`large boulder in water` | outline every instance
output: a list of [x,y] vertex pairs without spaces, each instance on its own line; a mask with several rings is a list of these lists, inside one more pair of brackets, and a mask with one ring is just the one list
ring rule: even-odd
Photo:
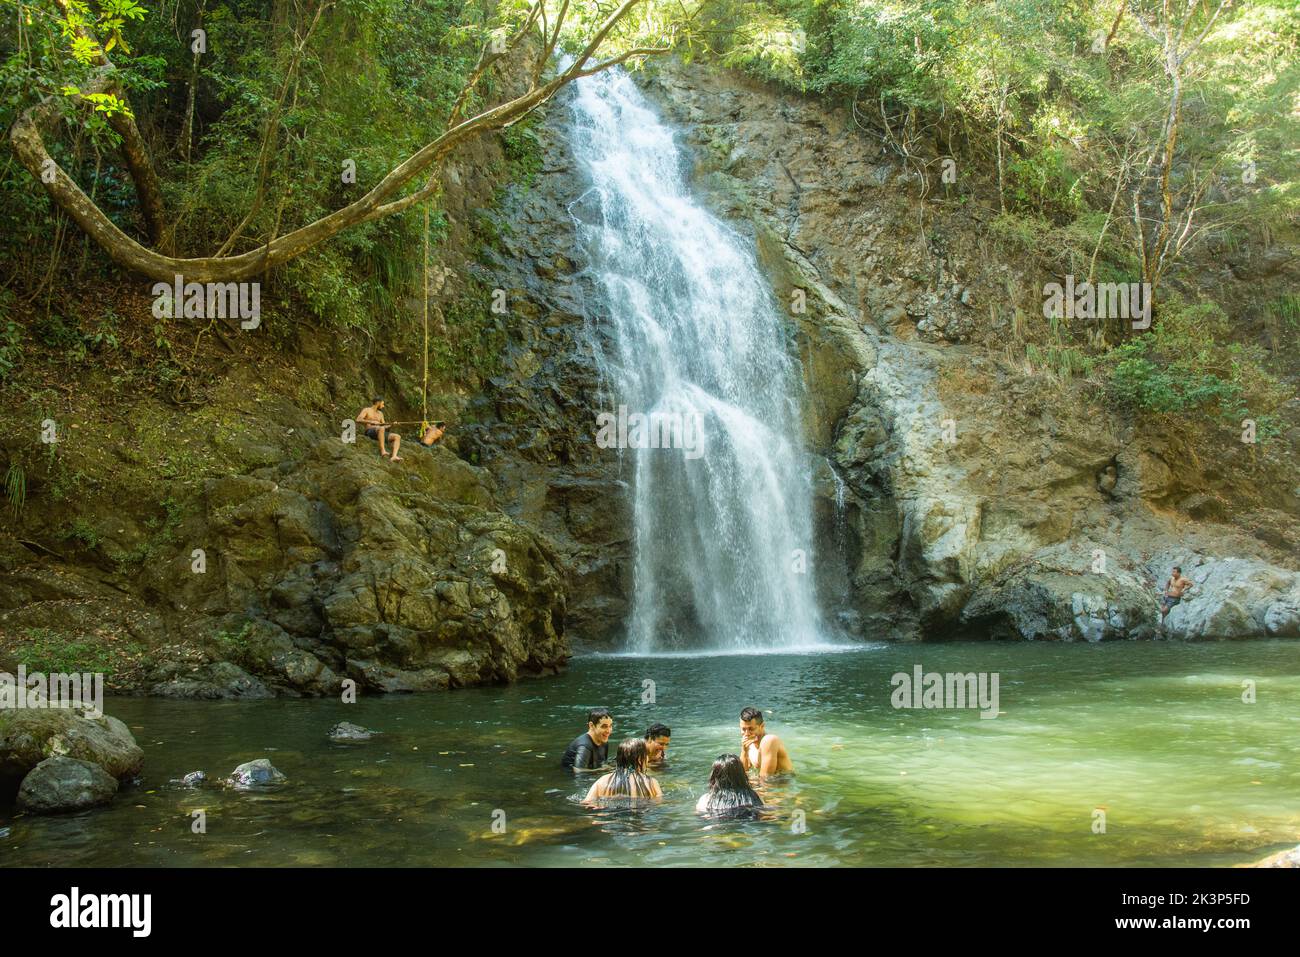
[[67,757],[96,764],[112,777],[119,780],[135,776],[143,766],[144,755],[127,726],[119,720],[107,715],[93,715],[80,708],[46,708],[42,709],[0,709],[0,780],[15,783],[24,778],[41,763],[51,757]]
[[1113,639],[1151,637],[1155,632],[1158,609],[1155,594],[1138,570],[1126,566],[1121,557],[1109,556],[1102,572],[1094,572],[1094,554],[1082,547],[1064,546],[1040,550],[1028,562],[1018,563],[978,585],[962,613],[963,623],[986,630],[995,637],[1097,641]]
[[109,803],[118,790],[118,781],[97,764],[69,757],[55,756],[42,761],[22,781],[17,798],[17,809],[30,813],[47,814],[75,811]]

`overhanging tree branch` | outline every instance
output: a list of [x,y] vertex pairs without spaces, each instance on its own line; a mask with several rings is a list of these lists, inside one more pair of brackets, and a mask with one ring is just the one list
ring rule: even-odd
[[[434,193],[438,178],[432,172],[425,186],[405,196],[399,194],[416,176],[437,168],[456,147],[475,136],[508,126],[551,98],[567,84],[638,56],[668,52],[671,47],[640,47],[587,66],[618,23],[639,0],[624,0],[605,20],[575,60],[562,72],[543,85],[533,84],[527,92],[473,117],[450,123],[449,128],[386,174],[370,191],[350,204],[242,254],[180,259],[147,247],[123,233],[48,154],[43,134],[59,116],[57,99],[51,95],[21,114],[10,129],[10,140],[19,162],[43,185],[54,201],[121,267],[158,280],[171,281],[177,274],[196,282],[225,282],[249,279],[293,259],[352,227],[398,213]],[[88,93],[106,92],[114,81],[114,67],[105,61],[84,91]],[[461,109],[486,66],[487,47],[478,69],[470,75],[453,111]],[[536,10],[527,19],[525,29],[537,20]],[[41,176],[45,169],[53,169],[54,176]]]

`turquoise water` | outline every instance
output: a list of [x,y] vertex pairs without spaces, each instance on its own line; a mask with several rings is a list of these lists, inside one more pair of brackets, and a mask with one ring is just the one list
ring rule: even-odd
[[[103,810],[50,818],[0,816],[0,863],[8,865],[413,865],[859,865],[1232,865],[1300,842],[1300,642],[1235,643],[977,644],[878,646],[825,654],[675,658],[591,657],[576,659],[564,676],[441,694],[368,698],[352,706],[333,701],[191,702],[115,698],[106,709],[129,723],[147,756],[143,781]],[[565,744],[584,727],[585,709],[607,705],[616,716],[615,741],[658,720],[673,727],[669,769],[658,775],[667,797],[658,808],[591,811],[575,802],[582,788],[557,768]],[[774,814],[766,821],[708,824],[692,813],[714,756],[738,747],[737,714],[748,703],[761,707],[795,759],[796,777],[766,789]],[[983,721],[975,710],[895,710],[890,677],[919,663],[928,671],[998,673],[1001,716]],[[287,786],[265,793],[173,787],[167,781],[199,768],[215,779],[257,757],[268,757],[290,778]],[[367,744],[332,744],[325,732],[342,719],[384,732]],[[207,834],[191,833],[194,810],[206,811]],[[1244,680],[1255,682],[1256,704],[1242,703]],[[1105,810],[1105,833],[1092,832],[1098,808]],[[654,704],[642,703],[647,680],[654,682]]]

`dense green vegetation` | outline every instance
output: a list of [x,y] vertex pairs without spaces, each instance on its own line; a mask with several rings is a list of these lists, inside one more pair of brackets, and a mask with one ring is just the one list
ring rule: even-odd
[[[1300,208],[1300,139],[1294,106],[1300,94],[1300,10],[1294,0],[1260,0],[1221,7],[1217,0],[1168,5],[1150,0],[774,0],[766,3],[722,0],[708,5],[701,46],[725,61],[779,82],[846,103],[861,126],[918,169],[937,201],[992,201],[1000,212],[990,231],[1011,249],[1101,281],[1180,281],[1179,267],[1191,256],[1232,255],[1245,243],[1293,242]],[[1274,410],[1289,396],[1273,372],[1295,360],[1296,316],[1286,293],[1263,311],[1274,359],[1231,328],[1221,306],[1166,289],[1157,292],[1155,326],[1150,335],[1130,335],[1116,328],[1090,342],[1056,322],[1045,322],[1025,346],[1029,362],[1065,377],[1102,375],[1111,393],[1136,410],[1156,414],[1208,413],[1210,420],[1257,418],[1261,440],[1275,434]],[[1172,78],[1165,68],[1164,20],[1184,29],[1175,143],[1169,139]],[[941,186],[936,164],[946,155],[957,161],[956,183]],[[1156,248],[1165,219],[1170,227],[1160,262]],[[1168,146],[1168,189],[1160,182]]]
[[[427,140],[427,133],[444,121],[483,40],[486,21],[481,4],[439,0],[412,4],[399,0],[340,0],[332,4],[233,2],[164,2],[144,8],[128,0],[107,0],[98,4],[70,4],[112,38],[107,12],[125,12],[114,60],[160,172],[170,218],[168,242],[178,255],[206,255],[220,248],[248,249],[332,210],[368,187]],[[408,253],[422,243],[423,213],[416,207],[398,216],[357,227],[290,265],[268,291],[329,325],[368,328],[377,316],[392,315],[397,298],[412,288],[420,262]],[[1,256],[12,264],[29,297],[55,276],[61,259],[84,260],[86,244],[73,225],[48,213],[49,201],[11,156],[0,169]],[[3,16],[23,27],[18,36],[5,36],[0,121],[6,126],[41,94],[75,87],[91,66],[68,55],[56,4],[2,0]],[[64,103],[71,135],[51,144],[52,154],[129,234],[141,229],[131,184],[114,151],[119,138],[107,124],[103,108],[89,113],[68,96]],[[192,53],[194,29],[206,30],[203,55]],[[434,242],[444,223],[433,217]],[[54,242],[53,262],[45,253]]]
[[[1234,341],[1233,330],[1175,321],[1180,309],[1207,315],[1178,272],[1189,256],[1219,254],[1278,239],[1293,241],[1300,200],[1296,99],[1300,92],[1300,24],[1296,0],[1162,2],[1140,0],[642,0],[609,39],[610,51],[671,41],[684,55],[708,57],[849,108],[857,123],[915,170],[931,209],[982,203],[998,212],[988,232],[1009,251],[1101,281],[1152,281],[1161,323],[1149,342],[1130,342],[1122,329],[1092,338],[1055,323],[1037,325],[1024,344],[1029,361],[1068,376],[1102,374],[1134,407],[1159,412],[1195,407],[1268,417],[1282,394],[1263,353]],[[525,19],[526,0],[341,0],[295,3],[279,0],[0,0],[7,27],[0,35],[0,119],[6,127],[42,96],[54,95],[63,114],[62,134],[49,144],[56,159],[128,235],[149,230],[113,121],[129,107],[112,93],[81,93],[97,66],[95,36],[112,58],[158,172],[168,217],[157,245],[181,257],[253,250],[352,201],[442,129],[485,41]],[[20,367],[25,344],[64,356],[69,364],[116,354],[124,337],[115,314],[72,317],[55,294],[58,284],[117,271],[9,155],[0,166],[0,260],[8,266],[0,297],[0,377]],[[425,219],[420,205],[349,229],[265,277],[264,308],[302,316],[321,327],[375,339],[394,335],[393,320],[418,282]],[[490,374],[500,335],[471,282],[438,319],[458,334],[432,357],[440,374],[463,367]],[[525,185],[538,166],[537,140],[527,123],[500,134],[516,180]],[[1263,310],[1275,362],[1298,325],[1294,296],[1282,292]],[[570,3],[561,48],[590,37],[612,5]],[[153,330],[159,357],[150,379],[170,384],[185,379],[163,323]],[[1161,357],[1207,354],[1216,357],[1186,374],[1196,381],[1171,386]],[[1166,72],[1165,19],[1177,40],[1177,78]],[[436,248],[448,226],[433,197],[429,233]],[[20,301],[41,313],[26,333],[12,318]],[[493,98],[497,74],[489,70],[468,109]],[[954,182],[939,176],[948,157],[957,164]],[[409,392],[409,370],[394,370],[394,378]],[[1231,396],[1196,377],[1217,376]]]
[[[706,4],[699,44],[728,62],[801,89],[844,100],[904,154],[925,136],[951,147],[951,152],[994,174],[1004,207],[1064,221],[1091,205],[1106,210],[1117,176],[1160,131],[1170,87],[1158,47],[1135,20],[1134,8],[1154,22],[1161,4],[1150,0],[925,0],[719,0]],[[1251,163],[1251,189],[1233,189],[1234,221],[1279,226],[1299,210],[1295,100],[1300,88],[1300,10],[1294,0],[1256,0],[1226,7],[1189,63],[1181,131],[1181,175],[1217,170],[1234,180]],[[1190,36],[1207,25],[1218,0],[1199,0],[1189,24]],[[997,172],[998,147],[1004,152],[1003,171]]]
[[1150,335],[1136,337],[1116,347],[1105,359],[1109,368],[1111,392],[1123,402],[1139,410],[1162,414],[1181,415],[1198,410],[1212,410],[1220,419],[1236,426],[1250,418],[1260,442],[1277,435],[1278,422],[1269,412],[1288,398],[1286,390],[1265,370],[1261,347],[1229,341],[1227,316],[1216,303],[1189,305],[1176,298],[1164,308]]

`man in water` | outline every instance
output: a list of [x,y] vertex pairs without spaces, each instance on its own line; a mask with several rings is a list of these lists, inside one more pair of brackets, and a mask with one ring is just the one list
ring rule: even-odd
[[1172,608],[1180,602],[1186,591],[1194,585],[1191,580],[1183,576],[1179,566],[1174,566],[1171,575],[1166,584],[1164,594],[1161,599],[1161,619],[1162,623]]
[[654,723],[645,731],[644,738],[648,752],[648,763],[653,766],[662,766],[666,760],[667,749],[670,743],[671,729],[660,723]]
[[762,712],[755,708],[747,707],[740,712],[741,746],[741,761],[746,771],[757,770],[760,777],[793,771],[793,763],[784,744],[778,736],[766,732]]
[[[398,452],[401,441],[400,435],[388,432],[383,411],[386,401],[381,397],[376,397],[370,406],[363,408],[354,419],[364,426],[366,436],[377,440],[381,457],[389,458],[393,462],[401,461]],[[391,458],[386,446],[386,441],[390,437],[392,441]]]
[[608,744],[613,728],[612,716],[606,708],[597,708],[590,711],[588,717],[588,729],[573,740],[565,751],[561,763],[562,768],[576,772],[597,769],[607,762]]

